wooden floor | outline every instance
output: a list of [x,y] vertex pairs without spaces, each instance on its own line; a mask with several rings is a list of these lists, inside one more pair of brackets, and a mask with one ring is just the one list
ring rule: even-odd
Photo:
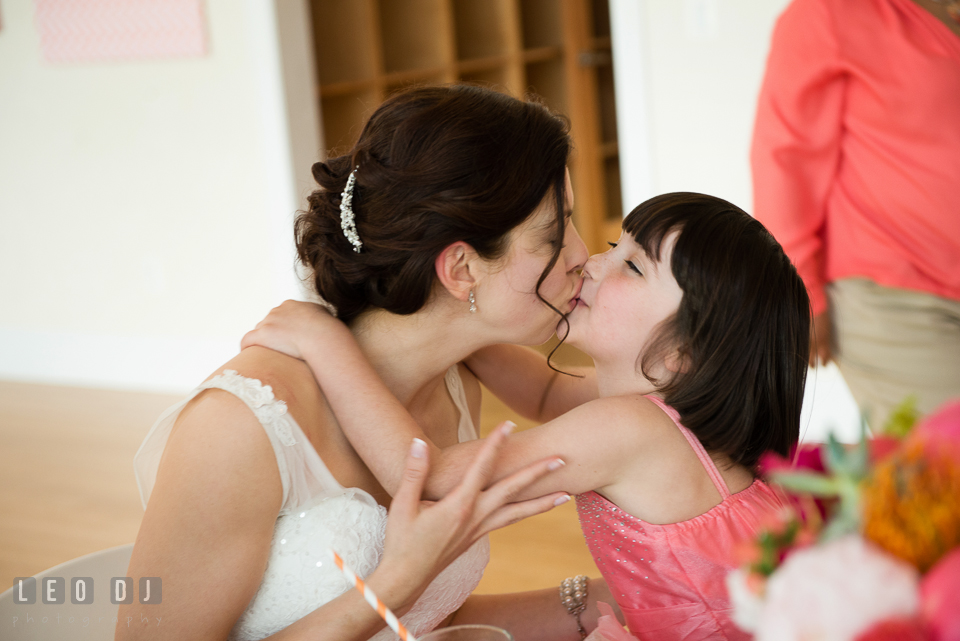
[[[132,457],[156,417],[179,398],[174,396],[39,385],[0,381],[0,592],[12,585],[13,578],[29,576],[74,557],[134,541],[143,514],[132,469]],[[492,559],[478,590],[487,593],[554,587],[565,577],[581,573],[600,576],[581,536],[573,503],[496,532],[491,537]],[[511,414],[485,393],[483,434]]]

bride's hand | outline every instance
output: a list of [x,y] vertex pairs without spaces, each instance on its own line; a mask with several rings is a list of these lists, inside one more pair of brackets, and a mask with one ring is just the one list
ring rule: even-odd
[[327,308],[315,303],[287,300],[270,312],[255,328],[244,336],[241,342],[241,350],[254,345],[275,350],[295,358],[302,359],[302,347],[306,341],[322,332],[325,328],[329,329],[343,324],[330,314]]
[[502,425],[485,439],[483,448],[467,470],[461,483],[438,503],[420,501],[429,468],[428,451],[423,441],[415,440],[407,459],[405,472],[390,508],[383,559],[376,572],[376,582],[391,587],[420,586],[404,605],[411,605],[435,576],[486,533],[533,515],[545,512],[569,500],[569,494],[559,492],[520,502],[512,502],[514,497],[525,488],[559,466],[556,458],[548,458],[528,466],[484,490],[494,469],[494,461],[510,429]]

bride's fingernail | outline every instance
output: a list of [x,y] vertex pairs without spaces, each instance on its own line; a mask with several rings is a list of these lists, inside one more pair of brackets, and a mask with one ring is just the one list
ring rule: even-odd
[[509,435],[517,426],[514,422],[508,420],[504,422],[504,423],[500,428],[501,433],[505,436]]
[[548,464],[548,471],[554,471],[565,465],[565,461],[561,459],[557,458]]
[[410,452],[413,457],[418,459],[420,458],[424,458],[427,449],[426,444],[424,441],[418,438],[415,438],[412,443]]
[[558,506],[563,504],[571,500],[571,496],[569,495],[563,495],[565,496],[558,497],[554,502],[554,506]]

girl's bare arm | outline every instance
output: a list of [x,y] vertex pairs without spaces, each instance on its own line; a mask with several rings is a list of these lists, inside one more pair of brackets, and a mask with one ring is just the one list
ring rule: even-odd
[[[405,448],[412,438],[428,439],[406,409],[387,389],[358,346],[348,328],[315,305],[288,301],[274,311],[256,329],[244,337],[243,346],[259,345],[276,349],[304,359],[310,366],[348,439],[389,493],[397,487]],[[601,488],[616,481],[625,466],[636,463],[637,451],[643,452],[643,430],[634,429],[652,404],[640,397],[618,397],[590,401],[542,426],[516,434],[498,459],[491,478],[499,479],[539,459],[560,457],[568,465],[528,488],[522,496],[526,498],[559,491],[574,493]],[[432,498],[444,496],[454,486],[481,446],[480,441],[455,444],[442,450],[431,445],[431,456],[435,463],[426,486],[426,495]]]

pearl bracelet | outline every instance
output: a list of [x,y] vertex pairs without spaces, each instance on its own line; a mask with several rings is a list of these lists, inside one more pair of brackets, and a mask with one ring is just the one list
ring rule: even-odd
[[574,577],[569,577],[563,580],[560,585],[560,595],[561,603],[576,620],[578,631],[582,639],[586,639],[587,633],[581,622],[581,615],[585,610],[587,606],[587,587],[588,577],[584,575],[578,575]]

